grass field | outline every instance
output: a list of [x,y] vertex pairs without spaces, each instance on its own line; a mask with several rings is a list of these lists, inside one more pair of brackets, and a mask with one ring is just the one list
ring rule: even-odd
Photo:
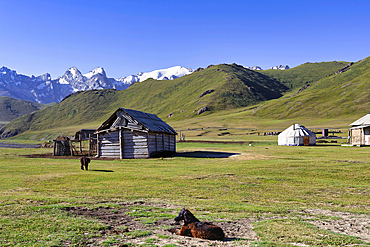
[[[365,147],[341,147],[340,143],[305,147],[287,147],[277,146],[277,137],[270,136],[244,135],[245,144],[178,143],[177,148],[179,155],[175,157],[138,160],[93,160],[88,171],[81,171],[77,159],[48,159],[28,158],[22,155],[43,152],[51,153],[52,149],[12,149],[0,148],[0,246],[85,246],[87,239],[97,237],[102,229],[109,229],[107,225],[92,219],[68,215],[63,208],[74,206],[93,208],[103,205],[117,208],[119,202],[142,201],[172,205],[176,208],[187,207],[202,219],[216,219],[223,221],[251,218],[259,220],[253,224],[259,240],[234,241],[236,246],[289,246],[293,243],[312,246],[356,246],[369,245],[360,238],[317,228],[303,216],[302,210],[330,210],[330,212],[347,212],[355,216],[360,214],[369,217],[370,198],[369,194],[370,168],[369,161],[370,149]],[[105,239],[100,246],[118,246],[118,240]],[[218,152],[230,158],[206,158],[213,152]],[[153,213],[147,214],[146,219],[159,216]],[[125,237],[120,242],[131,243]],[[153,243],[139,246],[159,246]],[[167,219],[176,215],[166,214]],[[157,214],[164,214],[160,209]]]

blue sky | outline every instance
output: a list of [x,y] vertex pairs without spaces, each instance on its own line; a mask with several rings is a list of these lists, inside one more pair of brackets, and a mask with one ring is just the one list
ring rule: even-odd
[[281,64],[294,67],[306,62],[339,61],[357,61],[370,56],[370,0],[356,0],[350,1],[335,0],[308,1],[304,0],[288,1],[256,0],[198,1],[164,0],[154,1],[144,0],[68,1],[32,0],[0,0],[0,67],[5,66],[25,75],[40,75],[47,72],[54,78],[62,76],[68,68],[75,66],[84,74],[99,66],[104,68],[108,76],[116,78],[178,65],[191,68],[206,67],[210,64],[235,63],[250,66],[258,65],[265,69]]

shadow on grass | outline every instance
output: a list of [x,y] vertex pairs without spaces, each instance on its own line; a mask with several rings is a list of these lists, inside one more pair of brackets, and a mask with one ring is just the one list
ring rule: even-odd
[[102,172],[115,172],[111,170],[94,170],[96,169],[92,170],[91,169],[88,171]]
[[174,155],[174,157],[180,157],[199,158],[228,158],[234,156],[241,155],[241,153],[235,153],[223,152],[205,151],[193,151],[191,152],[179,152]]

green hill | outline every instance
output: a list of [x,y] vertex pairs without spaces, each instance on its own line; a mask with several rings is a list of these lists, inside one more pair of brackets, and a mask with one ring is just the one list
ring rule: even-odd
[[235,64],[230,65],[222,64],[214,66],[210,66],[206,69],[197,71],[189,75],[174,80],[160,81],[150,79],[143,82],[136,83],[124,91],[106,90],[97,90],[87,91],[71,95],[55,106],[46,108],[40,111],[32,113],[14,120],[3,128],[0,132],[2,138],[13,136],[29,130],[33,131],[60,128],[94,123],[97,125],[104,121],[113,111],[120,107],[130,108],[157,114],[163,118],[171,116],[171,120],[180,120],[185,118],[194,117],[199,114],[199,110],[203,109],[202,116],[211,112],[247,106],[255,103],[280,97],[288,88],[278,81],[254,71],[249,70]]
[[6,124],[12,120],[22,116],[38,110],[47,106],[49,106],[44,104],[40,104],[33,102],[24,100],[20,100],[7,97],[0,96],[0,127],[1,127]]
[[296,67],[286,70],[263,70],[259,72],[274,79],[275,79],[281,82],[289,88],[292,89],[301,88],[307,84],[311,84],[316,82],[323,78],[333,75],[337,71],[345,67],[349,62],[339,62],[335,61],[333,62],[310,63],[306,63]]
[[223,65],[212,66],[175,80],[167,81],[148,80],[141,83],[137,83],[123,92],[125,100],[121,105],[126,105],[136,109],[140,109],[158,114],[162,117],[172,114],[174,119],[182,119],[188,117],[194,117],[200,109],[206,107],[210,111],[216,111],[241,107],[257,103],[258,102],[275,98],[281,97],[283,92],[288,89],[283,84],[276,80],[267,77],[254,71],[248,70],[238,65]]
[[336,75],[332,75],[314,83],[304,90],[290,96],[285,96],[277,100],[266,102],[255,110],[253,114],[257,116],[281,119],[303,117],[310,118],[314,117],[329,118],[352,115],[362,115],[369,112],[370,102],[370,98],[368,95],[370,91],[370,57],[353,64],[347,71]]
[[[259,117],[283,118],[301,116],[293,112],[303,109],[305,116],[316,117],[317,109],[312,110],[301,106],[310,106],[313,95],[307,93],[320,85],[333,84],[334,88],[324,89],[322,99],[327,100],[325,93],[335,90],[334,83],[329,82],[333,78],[339,78],[354,72],[359,75],[366,71],[366,69],[358,70],[361,63],[357,63],[348,71],[336,76],[332,75],[347,64],[343,62],[330,62],[325,63],[305,64],[289,70],[283,71],[272,70],[260,72],[249,70],[235,64],[221,64],[198,70],[192,74],[172,80],[160,81],[151,79],[136,83],[124,91],[108,90],[95,90],[82,92],[71,95],[58,104],[13,120],[0,131],[0,137],[5,138],[24,133],[28,134],[37,132],[50,133],[61,132],[71,134],[80,128],[96,128],[103,122],[119,107],[129,108],[156,114],[166,121],[174,123],[188,119],[198,119],[202,121],[212,113],[217,113],[218,117],[223,112],[263,103],[264,104],[253,111],[252,116]],[[292,88],[297,88],[308,84],[312,86],[293,97],[289,98]],[[329,106],[338,105],[335,97],[325,102]],[[313,94],[318,94],[322,89],[318,88]],[[249,119],[252,114],[246,114],[244,118]],[[230,121],[246,121],[241,119],[236,120],[230,119]],[[302,96],[306,97],[307,103],[301,103],[306,99]],[[321,76],[326,77],[320,81]]]

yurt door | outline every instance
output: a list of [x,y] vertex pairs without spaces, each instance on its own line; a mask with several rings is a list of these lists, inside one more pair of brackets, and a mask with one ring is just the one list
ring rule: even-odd
[[308,146],[309,144],[309,136],[305,136],[304,139],[304,146]]

